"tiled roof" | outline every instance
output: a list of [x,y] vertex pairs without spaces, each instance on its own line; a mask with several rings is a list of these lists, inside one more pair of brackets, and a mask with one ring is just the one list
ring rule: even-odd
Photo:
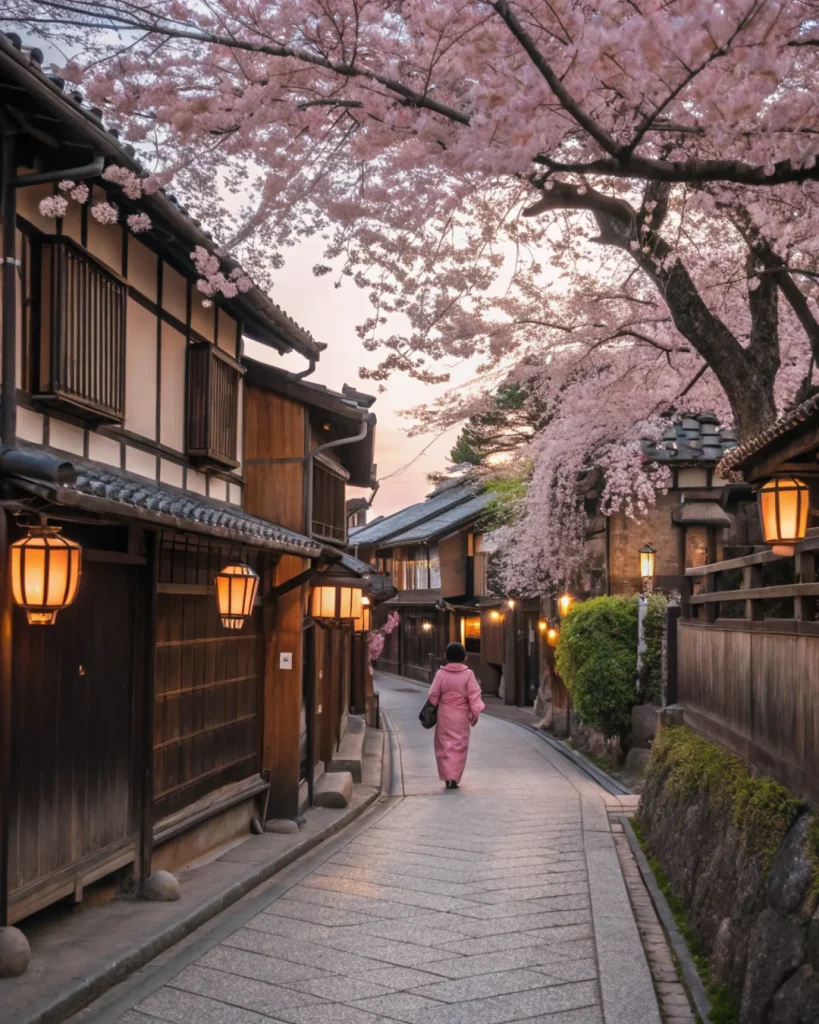
[[787,413],[766,429],[735,448],[723,458],[718,468],[721,475],[726,475],[741,469],[743,461],[760,451],[768,444],[798,427],[807,420],[816,417],[819,412],[819,393]]
[[478,515],[494,496],[491,492],[485,492],[465,502],[447,510],[443,513],[403,533],[391,538],[390,543],[396,545],[402,544],[420,543],[439,537],[467,523]]
[[437,492],[425,500],[350,532],[350,542],[355,546],[364,546],[368,547],[381,545],[388,541],[392,545],[392,538],[450,509],[467,501],[474,496],[474,489],[467,485],[460,485]]
[[356,558],[349,554],[344,554],[340,563],[344,568],[362,578],[367,580],[367,585],[370,596],[377,603],[391,597],[395,594],[395,588],[390,576],[380,573],[371,565]]
[[698,413],[684,416],[667,429],[659,441],[642,440],[641,444],[643,453],[647,459],[668,464],[718,462],[727,452],[736,447],[736,435],[732,429],[720,426],[717,416],[712,413]]
[[[119,129],[104,125],[101,109],[88,104],[81,92],[58,76],[42,71],[43,54],[39,49],[23,47],[21,38],[14,32],[0,32],[0,57],[3,65],[25,88],[37,91],[38,102],[45,102],[62,107],[76,129],[78,124],[93,146],[109,160],[140,174],[146,174],[133,146],[119,143]],[[262,290],[255,287],[231,300],[223,300],[228,307],[234,306],[255,324],[261,323],[267,331],[278,337],[287,348],[294,348],[315,359],[326,346],[316,341],[309,332],[290,317]],[[139,203],[174,226],[176,234],[185,234],[184,245],[200,245],[212,252],[217,248],[213,236],[188,211],[174,195],[160,189],[156,194],[143,196]],[[232,257],[223,257],[221,263],[226,274],[240,265]]]
[[[149,480],[76,459],[71,459],[77,475],[75,484],[48,488],[48,497],[59,504],[79,506],[95,511],[146,520],[155,524],[206,533],[240,543],[316,558],[323,551],[320,543],[290,530],[251,515],[238,508],[220,504],[182,492],[169,489]],[[42,494],[43,484],[30,484],[27,488]]]

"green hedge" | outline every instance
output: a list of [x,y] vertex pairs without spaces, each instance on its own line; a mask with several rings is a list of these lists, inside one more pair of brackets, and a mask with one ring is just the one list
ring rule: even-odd
[[619,737],[624,745],[630,727],[632,706],[637,702],[635,681],[638,625],[636,599],[623,597],[599,597],[578,604],[562,623],[555,657],[557,668],[571,695],[575,708],[584,722],[600,730],[609,738]]

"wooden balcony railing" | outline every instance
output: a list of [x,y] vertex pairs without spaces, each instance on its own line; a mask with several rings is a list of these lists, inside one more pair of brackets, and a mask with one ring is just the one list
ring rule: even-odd
[[188,456],[205,468],[232,469],[238,467],[238,414],[241,378],[245,371],[241,365],[215,345],[205,342],[195,342],[188,347]]
[[68,238],[50,237],[42,241],[39,344],[35,351],[37,367],[33,397],[101,422],[121,422],[124,416],[125,386],[126,291],[124,283]]

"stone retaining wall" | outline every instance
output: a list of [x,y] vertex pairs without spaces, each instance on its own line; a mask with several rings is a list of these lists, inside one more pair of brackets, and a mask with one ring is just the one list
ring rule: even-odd
[[708,794],[671,795],[665,788],[666,772],[650,772],[638,814],[653,856],[657,857],[675,892],[684,905],[692,931],[710,957],[715,985],[727,984],[736,996],[738,1024],[816,1024],[819,1020],[819,914],[814,886],[814,867],[806,853],[806,836],[812,815],[806,810],[798,814],[766,871],[758,857],[752,854],[724,810],[713,805]]

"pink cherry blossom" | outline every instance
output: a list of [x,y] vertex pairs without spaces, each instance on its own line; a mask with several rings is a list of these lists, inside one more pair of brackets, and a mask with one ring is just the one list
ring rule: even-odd
[[41,215],[48,218],[61,218],[66,215],[68,208],[68,200],[62,196],[50,196],[41,200],[38,207]]
[[146,213],[130,214],[126,219],[129,229],[136,234],[150,230],[152,226],[151,218]]
[[98,203],[91,207],[90,211],[92,216],[101,224],[106,225],[116,224],[118,220],[118,211],[115,205],[106,202]]

